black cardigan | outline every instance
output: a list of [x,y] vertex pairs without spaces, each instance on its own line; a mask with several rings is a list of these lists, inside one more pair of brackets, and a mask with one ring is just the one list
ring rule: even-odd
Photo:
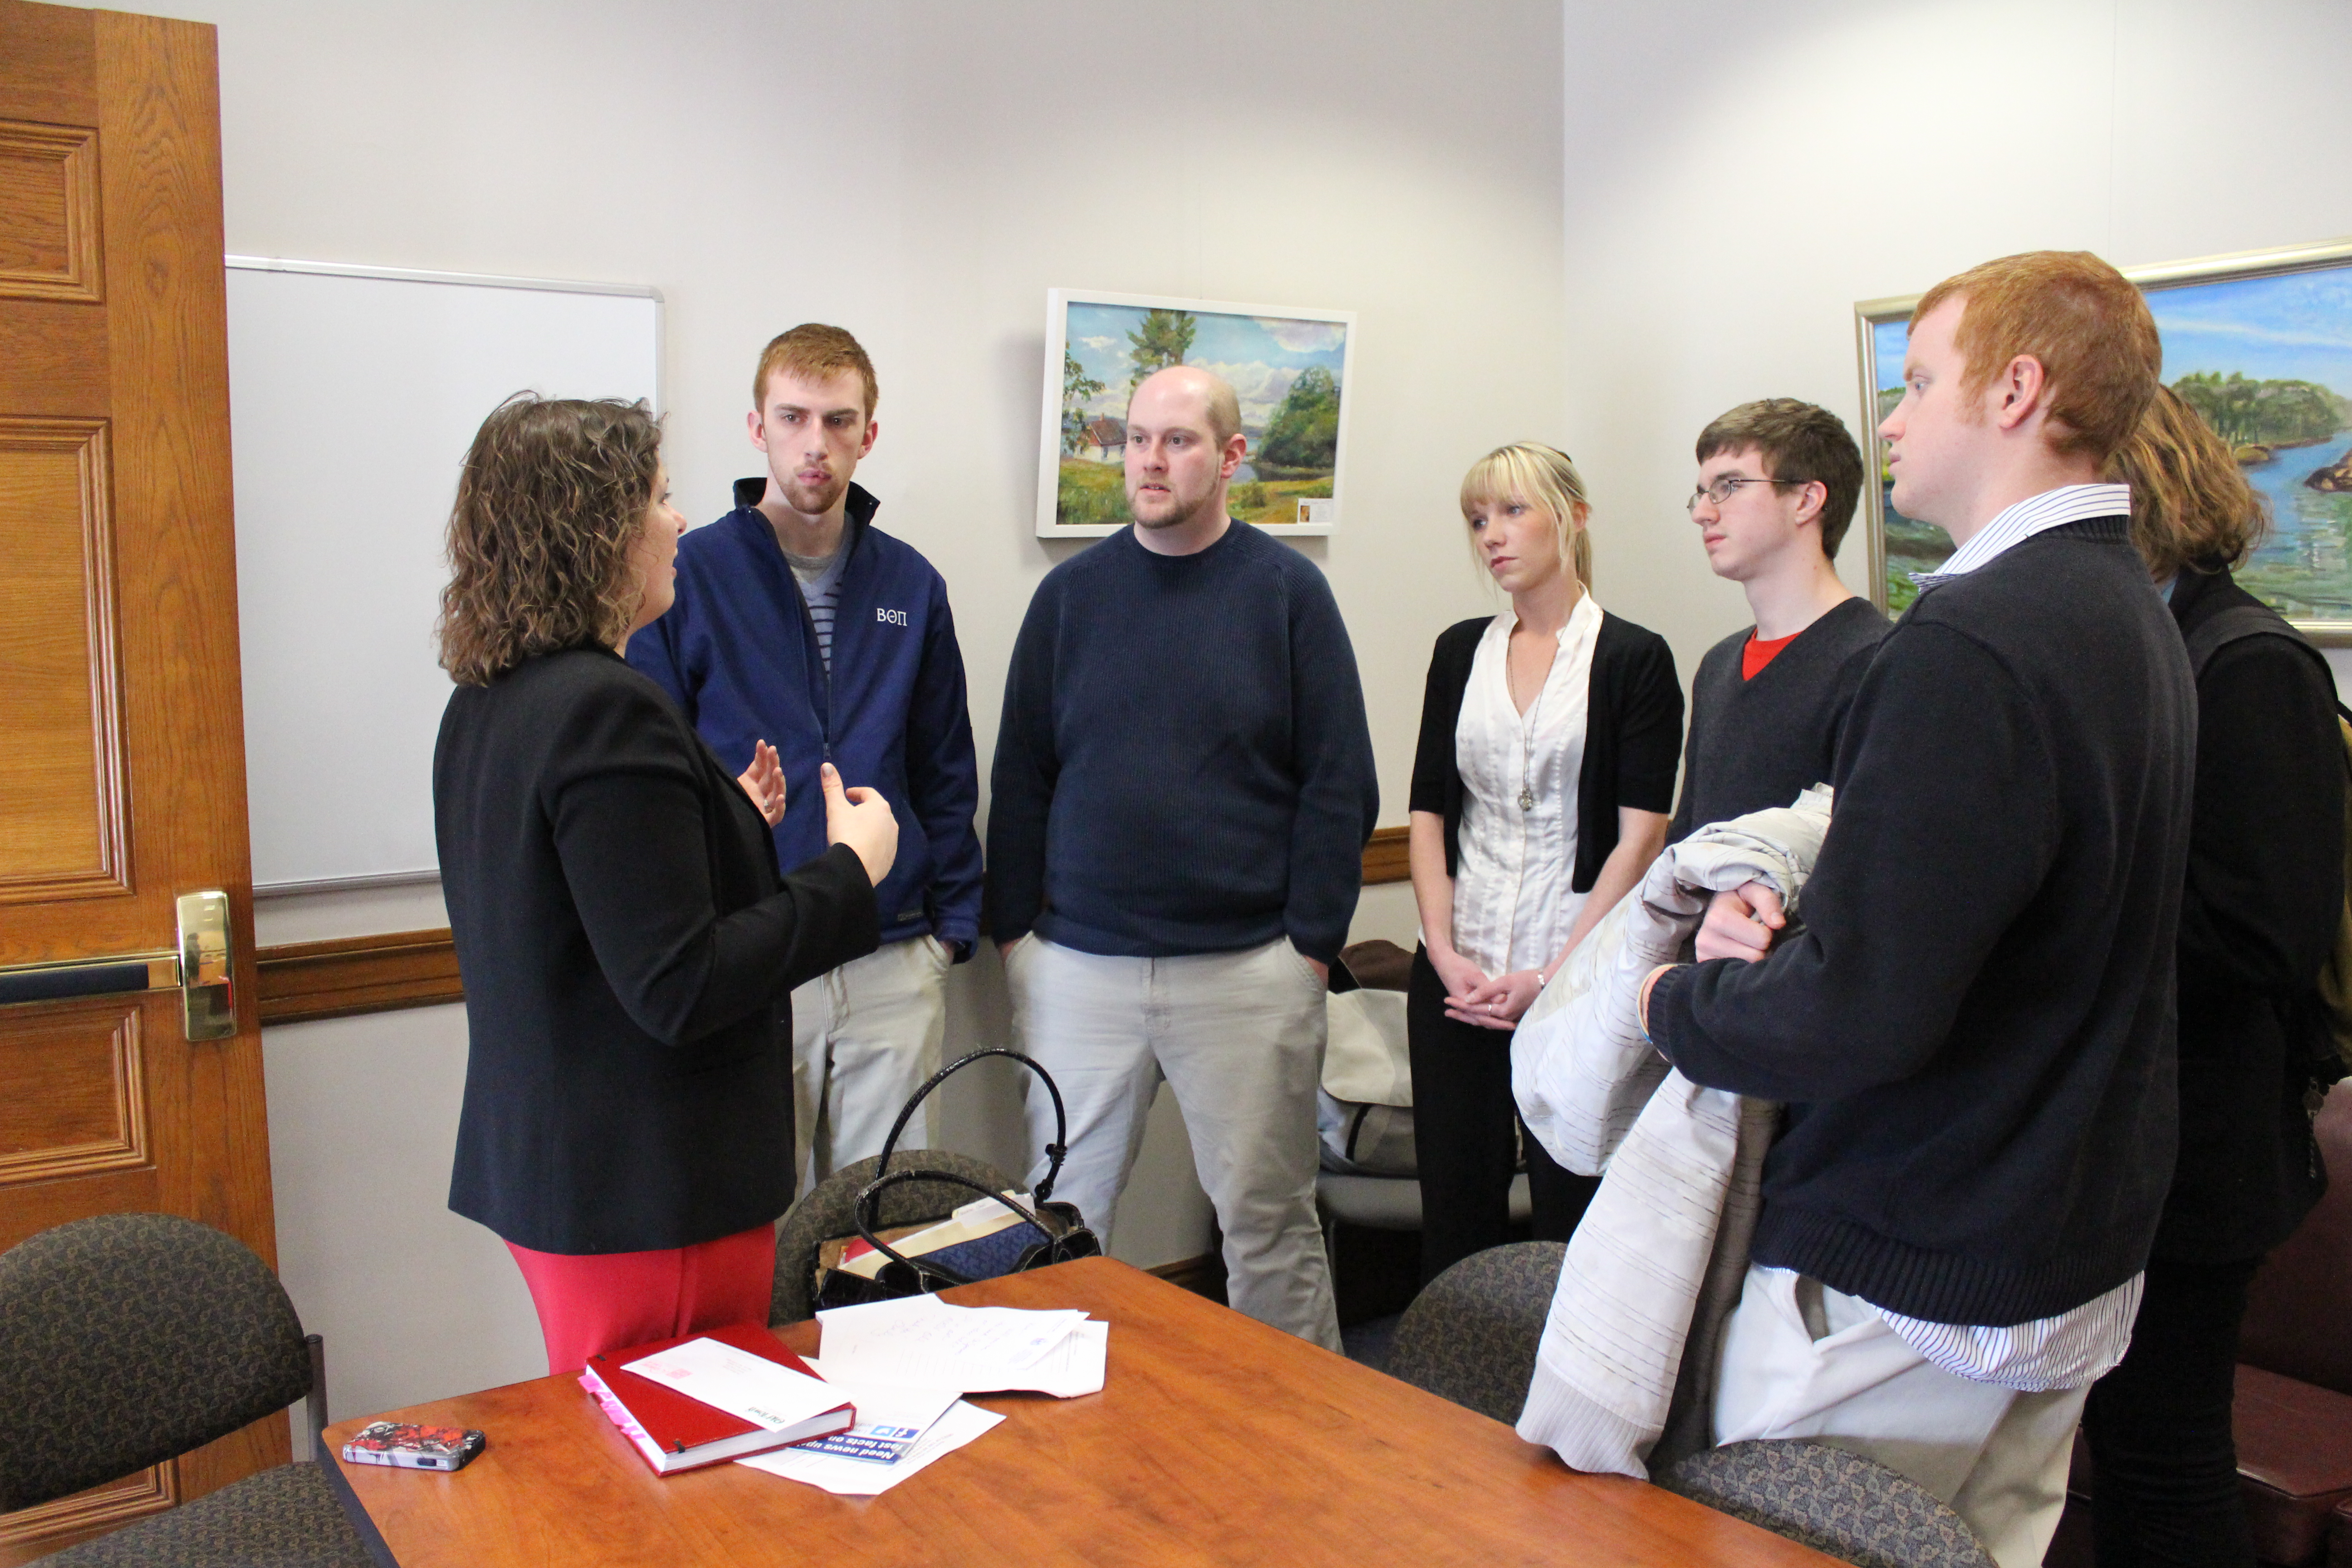
[[449,1205],[524,1248],[572,1255],[663,1249],[730,1235],[774,1219],[793,1195],[790,988],[877,947],[875,893],[855,852],[838,846],[780,879],[770,831],[740,786],[655,684],[604,648],[580,648],[529,660],[486,687],[458,686],[446,710],[434,761],[436,841],[468,1016],[469,1055]]
[[[1684,701],[1670,647],[1659,635],[1604,611],[1595,644],[1589,683],[1586,739],[1578,781],[1577,851],[1571,890],[1588,892],[1620,839],[1619,807],[1670,814],[1682,733]],[[1454,742],[1460,710],[1478,644],[1494,617],[1483,616],[1457,623],[1438,637],[1429,668],[1408,810],[1443,816],[1447,875],[1457,874],[1464,793]]]
[[[2316,652],[2276,635],[2244,637],[2217,650],[2199,680],[2195,799],[2178,946],[2180,1153],[2156,1239],[2156,1255],[2200,1263],[2254,1258],[2286,1237],[2326,1188],[2304,1100],[2315,1034],[2315,980],[2343,910],[2345,763],[2331,676]],[[2222,569],[2179,574],[2170,605],[2185,637],[2227,607],[2258,604]]]

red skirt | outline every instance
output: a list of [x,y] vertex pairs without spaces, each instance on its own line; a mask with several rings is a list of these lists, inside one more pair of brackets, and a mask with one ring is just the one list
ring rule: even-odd
[[524,1277],[541,1321],[551,1374],[579,1372],[591,1355],[740,1322],[766,1323],[772,1294],[776,1237],[771,1224],[680,1248],[596,1255],[551,1255],[507,1243]]

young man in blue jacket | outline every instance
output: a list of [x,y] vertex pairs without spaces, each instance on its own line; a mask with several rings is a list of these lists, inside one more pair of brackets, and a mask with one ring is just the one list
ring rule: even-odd
[[1659,1050],[1695,1083],[1787,1103],[1786,1124],[1769,1154],[1744,1291],[1725,1329],[1713,1413],[1716,1441],[1811,1437],[1881,1460],[1950,1502],[2005,1568],[2040,1564],[2059,1517],[2073,1434],[2088,1388],[2127,1348],[2176,1148],[2174,952],[2189,838],[2196,701],[2183,644],[2131,541],[2127,489],[2100,482],[2103,462],[2130,434],[2157,387],[2161,345],[2144,298],[2113,268],[2089,254],[2041,252],[1986,263],[1931,289],[1912,319],[1902,401],[1884,423],[1899,510],[1948,530],[1958,547],[1883,642],[1861,679],[1836,757],[1834,815],[1791,928],[1773,891],[1756,883],[1717,897],[1697,938],[1698,963],[1654,971],[1643,999],[1644,1027]]
[[[729,767],[752,764],[762,742],[775,746],[787,787],[775,840],[780,864],[793,867],[824,849],[824,807],[816,775],[824,761],[882,792],[900,821],[900,854],[877,892],[882,946],[793,992],[796,1143],[803,1185],[878,1151],[898,1110],[940,1060],[948,967],[970,954],[979,934],[982,859],[976,833],[977,774],[962,664],[942,577],[919,552],[872,525],[878,502],[851,478],[877,438],[877,381],[869,357],[847,331],[810,322],[776,337],[761,354],[748,423],[751,444],[766,456],[767,474],[736,482],[734,510],[679,543],[674,608],[629,641],[627,660],[664,687]],[[929,1129],[917,1127],[905,1142],[921,1144]]]

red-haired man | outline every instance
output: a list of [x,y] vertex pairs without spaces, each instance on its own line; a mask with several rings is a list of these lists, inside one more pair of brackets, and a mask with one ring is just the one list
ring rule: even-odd
[[2195,700],[2183,646],[2130,541],[2127,490],[2097,481],[2156,389],[2161,348],[2144,299],[2116,270],[2088,254],[2042,252],[1990,262],[1937,286],[1914,314],[1902,402],[1885,422],[1899,510],[1948,530],[1958,547],[1880,647],[1857,690],[1836,763],[1834,817],[1788,941],[1777,897],[1758,884],[1718,897],[1699,936],[1699,963],[1657,970],[1646,984],[1644,1024],[1659,1049],[1696,1083],[1786,1102],[1742,1299],[1727,1326],[1715,1410],[1716,1439],[1814,1437],[1886,1462],[1951,1502],[2006,1568],[2039,1564],[2057,1520],[2072,1436],[2088,1385],[2124,1354],[2174,1155],[2173,953],[2188,839]]

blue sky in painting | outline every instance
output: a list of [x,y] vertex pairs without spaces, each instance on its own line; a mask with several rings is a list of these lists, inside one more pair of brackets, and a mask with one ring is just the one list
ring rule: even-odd
[[2164,342],[2166,381],[2196,372],[2242,373],[2253,379],[2297,379],[2315,382],[2352,396],[2352,268],[2221,281],[2156,290],[2148,296]]
[[[1244,426],[1263,428],[1301,370],[1320,364],[1339,377],[1344,359],[1344,323],[1196,311],[1196,331],[1186,362],[1213,370],[1233,384],[1241,401]],[[1088,413],[1124,413],[1131,372],[1129,333],[1137,329],[1147,311],[1141,307],[1073,302],[1067,306],[1066,347],[1092,378],[1105,384],[1106,391],[1087,403]]]
[[[2147,296],[2163,340],[2166,382],[2197,372],[2240,373],[2252,379],[2308,379],[2352,397],[2352,266],[2318,271],[2189,284],[2153,290]],[[1907,324],[1900,321],[1873,324],[1873,346],[1878,387],[1899,387]]]

